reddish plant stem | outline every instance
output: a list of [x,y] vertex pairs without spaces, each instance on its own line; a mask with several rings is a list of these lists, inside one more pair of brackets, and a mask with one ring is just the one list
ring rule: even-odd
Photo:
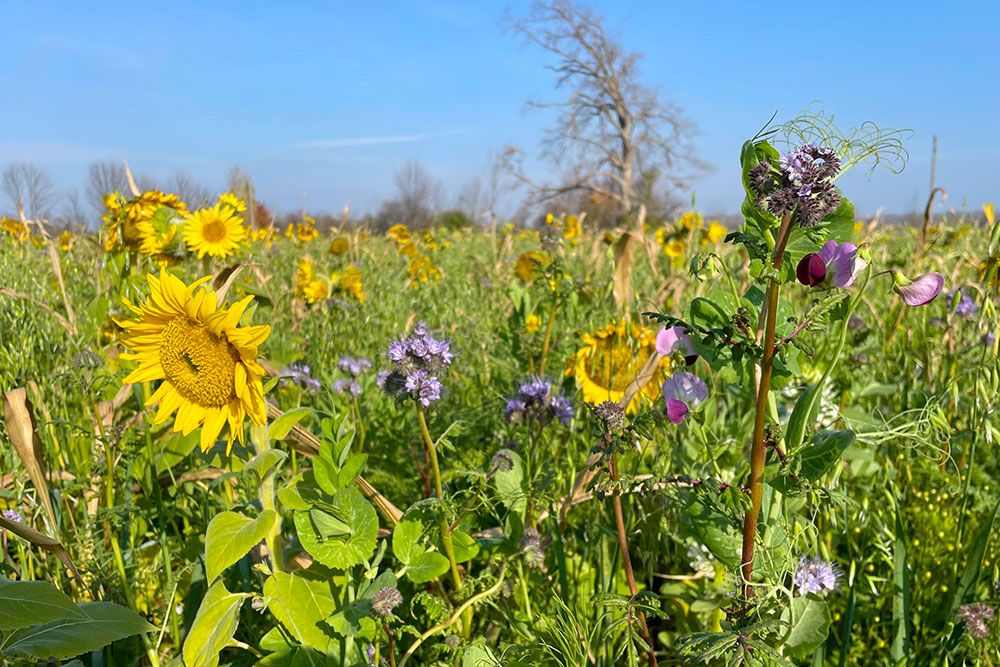
[[[744,595],[748,597],[752,594],[753,562],[757,522],[761,508],[763,492],[763,479],[766,456],[765,431],[768,398],[775,354],[775,332],[780,282],[772,278],[768,284],[765,302],[766,316],[763,341],[763,353],[760,365],[760,373],[757,389],[754,427],[751,451],[750,494],[751,505],[745,514],[742,545],[741,570],[744,587]],[[784,214],[776,241],[772,264],[775,271],[780,274],[784,254],[791,228],[791,214]]]
[[[628,547],[620,493],[617,487],[619,476],[615,457],[613,453],[608,457],[608,468],[612,481],[615,485],[612,495],[619,545],[627,580],[632,597],[637,596],[637,587]],[[640,624],[641,633],[649,648],[648,659],[651,667],[659,667],[655,654],[655,649],[645,616],[641,611],[637,611],[637,618]]]

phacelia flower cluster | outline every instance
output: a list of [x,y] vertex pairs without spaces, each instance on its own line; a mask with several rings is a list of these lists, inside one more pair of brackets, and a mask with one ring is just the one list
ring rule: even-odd
[[970,604],[961,605],[956,612],[958,619],[962,621],[969,635],[976,639],[983,639],[987,637],[990,631],[987,624],[995,618],[995,610],[987,604],[983,603],[974,603]]
[[453,360],[454,356],[447,341],[433,337],[428,331],[424,322],[416,323],[412,332],[408,337],[391,342],[388,349],[388,358],[393,368],[386,374],[379,374],[377,382],[387,393],[400,399],[412,398],[426,408],[441,398],[442,385],[439,376],[447,370]]
[[825,216],[839,206],[841,197],[833,182],[840,168],[840,160],[831,148],[805,144],[780,157],[777,168],[768,161],[763,161],[750,171],[750,186],[756,198],[756,204],[762,209],[778,217],[791,213],[795,222],[804,227],[814,226]]
[[554,419],[558,419],[563,425],[568,424],[574,415],[574,411],[571,403],[568,399],[553,392],[552,384],[548,380],[540,379],[532,379],[521,384],[517,394],[507,400],[505,411],[505,416],[508,422],[514,423],[531,421],[543,426],[548,424]]
[[339,369],[350,377],[339,379],[332,384],[332,390],[338,393],[348,393],[354,396],[360,395],[362,391],[360,383],[358,379],[361,374],[371,368],[372,364],[369,360],[362,358],[345,357],[339,358],[338,365]]
[[311,369],[309,365],[299,362],[294,362],[285,372],[285,378],[282,379],[282,383],[291,383],[300,387],[310,393],[317,393],[321,388],[321,383],[311,375]]
[[21,515],[16,511],[12,509],[7,509],[2,511],[2,516],[9,521],[20,523],[23,521]]
[[825,560],[818,558],[807,559],[803,558],[800,562],[794,575],[794,584],[797,588],[799,595],[817,594],[821,596],[836,589],[839,577],[839,573],[835,565]]

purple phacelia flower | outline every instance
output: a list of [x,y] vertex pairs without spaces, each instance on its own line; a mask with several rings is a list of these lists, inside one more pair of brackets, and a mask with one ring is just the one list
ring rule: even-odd
[[407,376],[404,383],[404,387],[409,394],[422,405],[427,408],[430,404],[440,399],[442,386],[441,383],[436,376],[431,375],[426,371],[422,369],[417,369]]
[[321,388],[321,383],[315,378],[311,376],[311,369],[309,365],[299,362],[294,362],[285,372],[286,377],[281,380],[282,384],[290,383],[294,384],[311,393],[317,393]]
[[798,565],[793,579],[800,595],[816,594],[821,596],[836,589],[839,577],[838,569],[831,562],[818,558],[803,558]]
[[992,621],[995,617],[995,612],[993,608],[984,603],[974,603],[960,606],[956,613],[957,618],[963,622],[967,631],[972,638],[979,639],[985,639],[989,634],[988,622]]
[[750,186],[755,196],[758,206],[776,216],[792,214],[795,222],[806,227],[815,225],[826,215],[838,207],[841,200],[840,194],[833,185],[833,179],[840,170],[840,160],[832,149],[805,144],[779,157],[777,168],[768,161],[761,162],[752,169],[749,175]]
[[979,311],[979,308],[970,296],[962,289],[957,289],[948,293],[948,298],[953,304],[954,313],[959,316],[968,319],[974,318]]
[[505,417],[511,423],[530,420],[544,426],[550,423],[553,419],[557,419],[564,425],[569,423],[574,415],[572,403],[566,398],[554,393],[552,383],[546,379],[534,378],[521,383],[517,393],[508,399],[505,409]]
[[17,511],[11,509],[7,509],[2,512],[2,516],[9,521],[20,523],[24,522],[21,516]]
[[341,371],[355,377],[368,370],[373,366],[368,359],[348,357],[339,358],[338,365]]
[[362,389],[359,383],[354,379],[339,379],[333,383],[332,390],[337,393],[347,393],[357,397],[362,393]]

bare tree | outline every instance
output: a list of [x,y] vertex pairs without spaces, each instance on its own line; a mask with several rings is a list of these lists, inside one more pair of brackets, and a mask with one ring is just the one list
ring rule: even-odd
[[82,207],[79,194],[77,190],[72,190],[66,195],[59,215],[55,221],[59,227],[66,229],[81,230],[87,228],[87,216]]
[[525,18],[509,23],[513,32],[556,58],[550,68],[556,75],[555,87],[569,91],[568,100],[555,102],[528,102],[530,107],[558,109],[560,116],[544,140],[544,155],[565,171],[561,183],[539,183],[525,174],[522,152],[513,147],[505,153],[506,166],[518,180],[532,189],[535,201],[544,202],[571,192],[585,192],[601,203],[611,202],[620,214],[628,214],[637,203],[644,173],[661,175],[679,186],[683,169],[702,166],[694,157],[689,141],[695,129],[675,104],[661,99],[656,90],[640,83],[638,64],[642,54],[627,51],[605,31],[603,19],[588,7],[565,0],[537,2]]
[[182,201],[186,203],[191,210],[196,209],[205,205],[209,199],[209,190],[192,177],[183,171],[177,171],[167,181],[167,190],[178,195]]
[[34,219],[48,217],[57,196],[53,183],[49,175],[36,165],[22,162],[15,162],[8,165],[2,174],[2,190],[15,210],[23,209],[30,218]]
[[252,177],[239,166],[233,166],[229,172],[227,180],[228,190],[247,203],[247,220],[252,227],[259,225],[263,227],[270,226],[269,216],[266,208],[260,211],[261,220],[257,220],[258,209]]
[[433,224],[436,212],[441,208],[442,184],[432,177],[426,169],[418,162],[410,160],[394,175],[398,196],[383,203],[376,217],[375,224],[377,229],[384,229],[394,224],[405,224],[415,229],[426,228]]
[[457,202],[458,208],[468,213],[477,224],[485,222],[489,223],[495,222],[498,216],[497,211],[499,200],[504,188],[503,179],[503,166],[502,162],[491,157],[490,161],[490,167],[485,177],[475,175],[460,191]]
[[96,212],[101,215],[104,211],[104,195],[117,191],[129,196],[130,192],[124,167],[120,162],[113,160],[105,160],[91,163],[88,168],[87,199]]

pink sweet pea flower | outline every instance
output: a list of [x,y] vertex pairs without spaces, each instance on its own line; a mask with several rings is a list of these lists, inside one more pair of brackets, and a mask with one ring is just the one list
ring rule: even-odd
[[665,400],[668,416],[674,424],[679,424],[684,421],[689,412],[708,397],[708,387],[702,379],[690,373],[680,371],[669,377],[663,384],[662,391]]
[[655,344],[658,354],[665,357],[670,357],[675,350],[680,350],[687,365],[691,365],[696,361],[698,354],[690,338],[687,336],[685,328],[681,326],[676,326],[668,328],[665,327],[659,331],[656,337]]
[[851,242],[839,243],[831,239],[816,253],[810,253],[804,256],[797,266],[796,273],[799,282],[808,286],[827,285],[840,288],[850,287],[859,273],[866,266],[866,262],[858,257],[858,248]]
[[938,271],[922,275],[911,281],[899,271],[893,271],[894,289],[908,306],[915,307],[925,305],[933,301],[943,289],[944,278]]

